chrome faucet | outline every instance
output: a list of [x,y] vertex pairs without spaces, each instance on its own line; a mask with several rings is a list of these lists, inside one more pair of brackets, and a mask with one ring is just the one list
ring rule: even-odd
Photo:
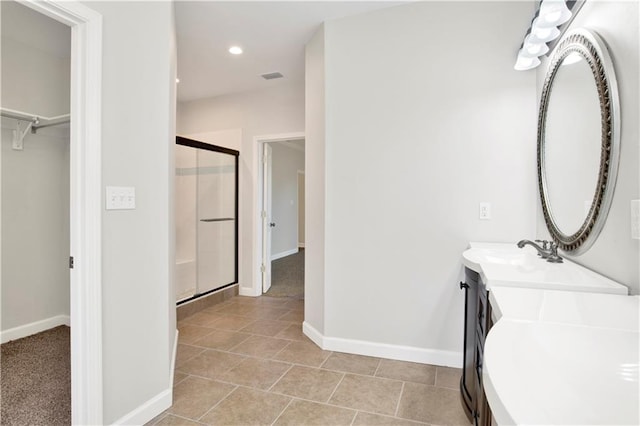
[[558,246],[555,241],[535,240],[543,245],[541,246],[529,240],[522,240],[517,243],[518,248],[523,248],[524,246],[529,245],[533,247],[537,250],[539,256],[544,259],[551,263],[562,263],[563,259],[557,254]]

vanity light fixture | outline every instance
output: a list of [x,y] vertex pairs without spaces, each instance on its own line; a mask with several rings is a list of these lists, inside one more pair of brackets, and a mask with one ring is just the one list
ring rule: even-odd
[[541,0],[531,25],[526,34],[523,42],[518,53],[516,63],[514,67],[515,70],[528,70],[537,67],[541,62],[538,58],[548,53],[551,50],[547,44],[560,37],[565,27],[557,28],[569,22],[582,5],[585,0]]
[[229,53],[230,53],[234,55],[239,55],[243,53],[243,51],[241,47],[237,46],[232,46],[228,49]]

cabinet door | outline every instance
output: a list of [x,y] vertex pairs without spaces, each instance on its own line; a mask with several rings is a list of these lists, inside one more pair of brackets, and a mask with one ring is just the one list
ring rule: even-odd
[[484,362],[484,343],[487,335],[492,325],[491,314],[491,309],[487,291],[485,285],[479,280],[478,287],[478,297],[476,319],[477,317],[475,359],[475,378],[477,391],[475,401],[476,425],[481,426],[488,426],[491,424],[492,416],[484,390],[483,386],[482,373]]
[[465,275],[465,282],[462,286],[465,290],[464,338],[463,355],[463,368],[460,386],[460,390],[466,414],[471,422],[474,422],[475,410],[476,403],[475,400],[476,390],[475,369],[476,329],[476,320],[478,289],[478,274],[466,268]]

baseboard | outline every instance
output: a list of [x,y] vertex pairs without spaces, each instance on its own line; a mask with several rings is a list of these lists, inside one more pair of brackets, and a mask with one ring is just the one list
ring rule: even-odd
[[273,261],[290,255],[298,253],[299,250],[296,246],[296,248],[278,253],[276,254],[272,254],[271,256],[271,260]]
[[172,354],[172,358],[170,372],[170,388],[173,389],[175,372],[175,368],[177,353],[178,343],[179,331],[180,330],[176,329],[173,349]]
[[463,357],[461,352],[447,351],[381,343],[358,340],[324,336],[317,330],[305,321],[303,324],[303,333],[324,350],[369,356],[434,365],[461,368],[463,363]]
[[5,343],[9,341],[18,339],[42,332],[62,325],[70,326],[70,316],[66,315],[59,315],[53,317],[16,327],[0,332],[0,343]]
[[301,242],[298,243],[298,248],[305,248],[305,243]]
[[257,288],[249,287],[244,287],[240,286],[239,289],[239,295],[242,296],[254,297],[261,296],[262,294],[262,287]]
[[213,291],[195,298],[179,302],[176,311],[176,319],[178,322],[202,310],[231,299],[239,294],[239,284],[235,283]]
[[317,345],[324,350],[324,336],[316,329],[307,322],[305,320],[303,323],[303,333]]
[[121,418],[112,424],[115,425],[143,425],[145,424],[171,406],[172,402],[172,388],[168,388],[146,402]]

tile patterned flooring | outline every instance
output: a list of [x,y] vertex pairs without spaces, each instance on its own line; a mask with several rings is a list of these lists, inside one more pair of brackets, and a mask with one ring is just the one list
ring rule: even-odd
[[172,407],[151,421],[147,425],[387,425],[470,425],[462,409],[457,388],[461,372],[457,369],[383,359],[321,350],[302,333],[304,302],[300,300],[262,296],[258,298],[236,297],[199,312],[179,322],[179,341],[174,382],[174,402]]

